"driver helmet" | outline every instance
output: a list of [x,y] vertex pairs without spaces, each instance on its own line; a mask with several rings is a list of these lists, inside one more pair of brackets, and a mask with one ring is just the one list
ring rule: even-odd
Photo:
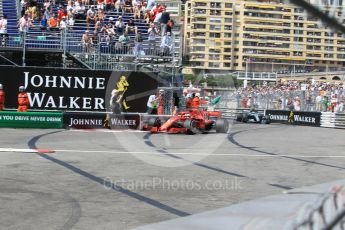
[[20,86],[19,88],[19,92],[24,92],[25,91],[25,87],[24,86]]
[[200,93],[196,93],[195,96],[196,97],[200,97]]
[[0,90],[4,89],[3,88],[3,85],[1,83],[0,85]]

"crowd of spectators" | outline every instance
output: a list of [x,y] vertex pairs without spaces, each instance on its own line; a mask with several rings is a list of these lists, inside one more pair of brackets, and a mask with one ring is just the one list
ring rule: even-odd
[[8,38],[7,27],[8,24],[7,19],[7,15],[3,15],[3,16],[0,20],[0,46],[5,46],[7,43]]
[[[21,10],[22,17],[18,22],[18,28],[21,35],[28,31],[33,27],[38,27],[42,31],[53,31],[72,30],[77,22],[81,25],[85,25],[85,31],[81,36],[81,42],[85,51],[90,51],[98,42],[102,42],[111,48],[115,49],[120,46],[127,51],[132,46],[132,53],[136,55],[144,54],[142,46],[143,42],[149,43],[149,48],[150,54],[162,54],[171,53],[173,47],[172,30],[174,22],[171,18],[166,6],[155,2],[155,0],[70,0],[21,0],[22,12]],[[139,22],[149,27],[146,29],[138,28],[137,23]],[[126,23],[124,20],[124,16],[131,17]]]
[[261,86],[254,85],[244,88],[239,88],[234,94],[237,100],[238,107],[247,108],[274,109],[285,109],[299,111],[304,110],[302,111],[344,112],[345,92],[343,83],[336,83],[307,81],[303,82],[292,81],[282,82],[283,83],[269,84],[265,83]]

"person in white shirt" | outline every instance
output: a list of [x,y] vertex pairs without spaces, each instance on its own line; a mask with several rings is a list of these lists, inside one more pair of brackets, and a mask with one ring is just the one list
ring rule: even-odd
[[0,21],[0,46],[6,46],[8,38],[7,27],[7,15],[4,15],[2,19]]
[[[51,5],[50,1],[46,0],[45,1],[43,5],[45,10],[49,10],[50,5]],[[69,2],[70,2],[70,1],[69,0]]]
[[151,11],[154,6],[156,5],[155,0],[148,0],[146,8],[146,11]]
[[122,17],[123,16],[119,16],[118,19],[115,24],[115,30],[118,35],[122,35],[124,33],[125,27]]
[[148,34],[149,48],[149,54],[152,55],[156,55],[157,51],[156,53],[156,39],[159,35],[159,32],[155,26],[153,22],[152,24],[151,22],[150,27],[148,30]]
[[75,9],[75,7],[72,2],[73,1],[68,1],[67,8],[65,9],[69,12],[71,9],[72,11],[72,13]]
[[294,107],[295,112],[296,111],[300,111],[301,109],[301,104],[300,99],[297,95],[293,103]]
[[94,5],[91,5],[91,7],[87,12],[86,20],[87,24],[88,28],[90,23],[95,24],[96,22],[96,11]]
[[139,19],[141,18],[141,12],[140,7],[141,9],[141,4],[139,0],[132,0],[132,5],[134,14],[134,18]]
[[65,30],[67,28],[68,22],[66,18],[66,16],[63,16],[61,21],[60,22],[60,30]]
[[18,26],[20,34],[21,39],[20,44],[22,44],[24,40],[25,33],[28,32],[30,26],[32,26],[31,19],[27,16],[29,15],[25,14],[24,15],[20,20],[19,18],[18,25]]
[[117,13],[120,13],[121,10],[121,14],[124,15],[125,8],[124,10],[125,2],[125,0],[116,0],[115,4],[115,8]]
[[315,100],[316,104],[316,111],[321,111],[322,109],[322,96],[320,95],[318,95]]
[[160,46],[162,55],[166,55],[166,56],[170,55],[171,52],[173,47],[173,43],[170,32],[167,32],[163,37],[161,43],[161,45]]
[[159,12],[156,16],[153,22],[156,28],[160,31],[160,22],[162,14],[162,12]]
[[150,114],[157,114],[157,107],[159,99],[160,98],[156,95],[150,95],[147,103],[147,113]]
[[68,18],[68,27],[69,29],[73,28],[75,21],[73,15],[69,15]]

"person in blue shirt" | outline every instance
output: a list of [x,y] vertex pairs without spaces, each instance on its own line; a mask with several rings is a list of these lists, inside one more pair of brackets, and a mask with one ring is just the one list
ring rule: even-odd
[[47,19],[45,15],[43,15],[40,22],[40,29],[43,30],[47,30]]

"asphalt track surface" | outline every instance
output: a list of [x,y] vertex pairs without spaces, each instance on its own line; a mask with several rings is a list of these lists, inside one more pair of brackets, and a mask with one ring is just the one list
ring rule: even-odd
[[[345,172],[344,130],[278,125],[263,125],[234,123],[228,134],[173,135],[161,134],[152,135],[144,132],[120,132],[61,130],[0,129],[0,229],[128,229],[148,224],[186,216],[273,194],[279,194],[286,190],[344,178]],[[54,149],[55,153],[36,153],[29,149]]]

